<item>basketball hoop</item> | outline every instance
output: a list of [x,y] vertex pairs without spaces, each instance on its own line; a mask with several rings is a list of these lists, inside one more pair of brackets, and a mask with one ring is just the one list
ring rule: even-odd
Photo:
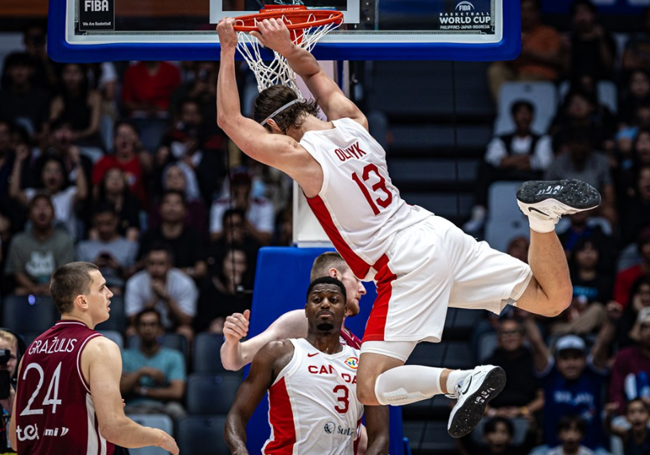
[[260,92],[273,85],[286,85],[293,89],[302,100],[302,96],[295,80],[295,74],[284,57],[273,50],[273,60],[264,63],[261,51],[263,45],[249,32],[258,31],[257,23],[265,19],[275,18],[283,21],[289,30],[292,42],[301,48],[310,52],[318,41],[325,35],[340,25],[343,20],[343,13],[335,10],[311,10],[303,5],[267,5],[258,13],[235,18],[234,28],[238,35],[238,50],[256,76],[258,91]]

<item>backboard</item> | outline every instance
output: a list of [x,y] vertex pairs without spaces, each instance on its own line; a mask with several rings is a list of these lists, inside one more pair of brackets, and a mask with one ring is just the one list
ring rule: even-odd
[[[312,53],[320,60],[504,60],[516,58],[520,48],[520,0],[303,0],[308,8],[335,9],[344,12],[344,25],[321,40]],[[219,58],[219,45],[214,25],[225,16],[233,17],[256,12],[264,5],[261,0],[49,0],[48,51],[53,59],[64,62],[89,62],[113,60],[215,60]],[[279,0],[265,0],[271,5]]]

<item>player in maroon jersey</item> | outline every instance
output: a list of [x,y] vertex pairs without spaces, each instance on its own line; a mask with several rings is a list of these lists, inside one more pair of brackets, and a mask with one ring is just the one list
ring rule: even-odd
[[174,439],[162,430],[141,426],[125,416],[119,387],[122,365],[120,351],[117,345],[94,330],[95,326],[109,318],[111,292],[106,285],[106,281],[93,263],[74,262],[62,266],[54,272],[50,285],[51,295],[61,314],[61,320],[34,340],[27,350],[21,361],[9,435],[12,446],[22,455],[40,454],[91,455],[113,455],[116,445],[131,448],[158,446],[176,455],[179,451]]

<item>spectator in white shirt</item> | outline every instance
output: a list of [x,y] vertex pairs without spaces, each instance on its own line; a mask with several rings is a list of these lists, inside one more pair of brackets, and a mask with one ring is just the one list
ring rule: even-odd
[[229,195],[215,200],[212,205],[210,213],[210,234],[213,241],[218,240],[222,235],[225,228],[222,224],[223,214],[226,210],[233,208],[243,209],[246,214],[245,227],[247,232],[263,245],[269,245],[274,229],[274,206],[268,199],[251,196],[252,181],[249,173],[239,172],[234,174],[231,180],[231,191],[232,197]]
[[192,320],[196,313],[196,308],[198,292],[193,280],[183,272],[173,267],[173,255],[169,247],[164,244],[157,243],[151,246],[146,256],[145,270],[137,273],[127,281],[125,295],[125,309],[129,322],[128,334],[134,334],[133,321],[136,314],[146,308],[155,308],[161,315],[162,323],[166,330],[182,334],[190,341],[193,337]]
[[539,180],[554,158],[550,136],[535,134],[531,128],[534,118],[534,106],[529,102],[520,100],[512,103],[511,112],[516,128],[514,132],[494,137],[489,144],[484,159],[478,170],[475,199],[475,205],[472,212],[472,218],[462,227],[467,233],[478,233],[482,228],[485,220],[489,186],[496,181],[514,181]]

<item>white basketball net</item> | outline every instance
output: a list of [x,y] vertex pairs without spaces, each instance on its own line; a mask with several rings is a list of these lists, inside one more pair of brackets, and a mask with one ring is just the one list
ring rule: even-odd
[[[273,50],[273,60],[264,62],[261,50],[263,46],[255,37],[246,32],[238,32],[238,43],[237,48],[255,75],[259,92],[273,85],[284,85],[290,87],[302,99],[302,95],[296,83],[296,75],[284,57]],[[335,22],[331,22],[317,27],[309,27],[307,22],[305,30],[290,30],[292,41],[298,46],[310,52],[318,41],[325,35],[340,25]],[[291,18],[283,15],[282,19],[285,23],[291,24]],[[314,15],[310,15],[306,22],[317,20]]]

